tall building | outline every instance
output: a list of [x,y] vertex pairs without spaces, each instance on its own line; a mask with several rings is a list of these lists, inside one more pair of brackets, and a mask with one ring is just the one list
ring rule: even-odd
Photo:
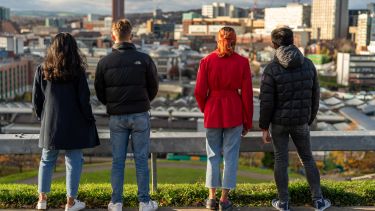
[[348,33],[348,23],[349,19],[348,14],[349,16],[348,9],[348,0],[312,0],[312,12],[311,16],[312,32],[312,39],[332,40],[338,38],[346,38]]
[[287,7],[267,8],[265,10],[265,27],[266,31],[270,32],[278,26],[288,26],[295,29],[300,28],[305,28],[310,27],[311,13],[311,6],[306,4],[291,3],[286,6]]
[[115,21],[125,18],[125,14],[124,10],[125,4],[125,0],[112,0],[112,17],[113,22],[117,22]]
[[214,3],[202,6],[202,16],[204,16],[210,18],[214,18],[224,16],[235,18],[246,17],[247,15],[247,11],[244,9],[236,7],[233,5],[227,3],[223,3],[215,2]]
[[338,53],[337,58],[337,83],[341,85],[349,86],[354,87],[375,87],[375,55],[360,55],[345,53]]
[[55,27],[60,28],[64,26],[65,22],[65,20],[63,19],[57,18],[53,18],[47,17],[45,20],[45,26],[48,27]]
[[4,35],[0,36],[0,50],[9,51],[15,52],[13,53],[15,54],[23,54],[24,52],[24,41],[22,37],[10,36],[9,36]]
[[9,58],[0,61],[0,99],[3,100],[12,99],[17,96],[19,96],[28,91],[28,85],[31,85],[30,77],[32,77],[35,67],[32,60],[24,58],[19,59]]
[[366,51],[368,46],[370,42],[371,22],[371,18],[369,14],[367,14],[369,13],[359,14],[358,19],[357,30],[356,37],[355,42],[356,40],[356,48],[357,52]]
[[10,20],[10,9],[5,7],[1,7],[0,5],[0,21],[6,20]]

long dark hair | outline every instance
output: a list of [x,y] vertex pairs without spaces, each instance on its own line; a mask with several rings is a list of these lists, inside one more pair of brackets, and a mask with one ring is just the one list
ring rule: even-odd
[[42,66],[44,76],[45,80],[54,81],[62,81],[71,80],[77,76],[81,72],[86,70],[87,65],[85,56],[81,52],[78,47],[76,41],[71,34],[67,33],[58,33],[54,38],[48,50],[46,57]]

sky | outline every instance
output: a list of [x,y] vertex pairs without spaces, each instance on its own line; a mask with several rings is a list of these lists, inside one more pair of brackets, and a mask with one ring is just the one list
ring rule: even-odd
[[[89,13],[110,14],[111,10],[111,4],[112,0],[0,0],[0,6],[11,8],[11,10],[33,10],[56,11],[66,11],[84,13]],[[227,2],[237,6],[247,8],[251,7],[253,0],[126,0],[125,7],[125,13],[151,12],[156,8],[160,8],[164,11],[170,11],[194,9],[201,8],[202,4],[207,4],[215,1],[222,2]],[[375,4],[375,0],[349,0],[349,9],[357,9],[366,8],[367,3],[374,2]],[[293,0],[258,0],[259,7],[264,6],[276,6],[283,5],[287,2],[291,2]],[[305,3],[310,3],[312,0],[301,0]]]

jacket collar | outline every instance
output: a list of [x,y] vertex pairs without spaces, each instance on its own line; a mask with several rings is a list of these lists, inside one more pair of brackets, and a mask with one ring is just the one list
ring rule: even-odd
[[130,50],[135,50],[136,48],[134,44],[132,43],[127,42],[124,42],[120,43],[116,43],[112,46],[113,52],[114,50],[118,51],[123,52],[121,51]]

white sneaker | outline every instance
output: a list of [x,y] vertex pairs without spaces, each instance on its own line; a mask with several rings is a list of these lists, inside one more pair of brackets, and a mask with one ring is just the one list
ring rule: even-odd
[[123,207],[122,203],[115,203],[114,205],[111,201],[108,205],[108,211],[122,211],[122,205]]
[[144,202],[140,202],[139,205],[139,211],[156,211],[158,209],[158,205],[156,201],[154,201],[150,200],[150,201],[146,203]]
[[45,200],[41,201],[38,201],[36,209],[41,210],[46,210],[47,208],[47,201]]
[[85,203],[78,200],[74,199],[74,203],[72,207],[68,207],[66,204],[65,209],[65,211],[77,211],[81,210],[85,208]]

